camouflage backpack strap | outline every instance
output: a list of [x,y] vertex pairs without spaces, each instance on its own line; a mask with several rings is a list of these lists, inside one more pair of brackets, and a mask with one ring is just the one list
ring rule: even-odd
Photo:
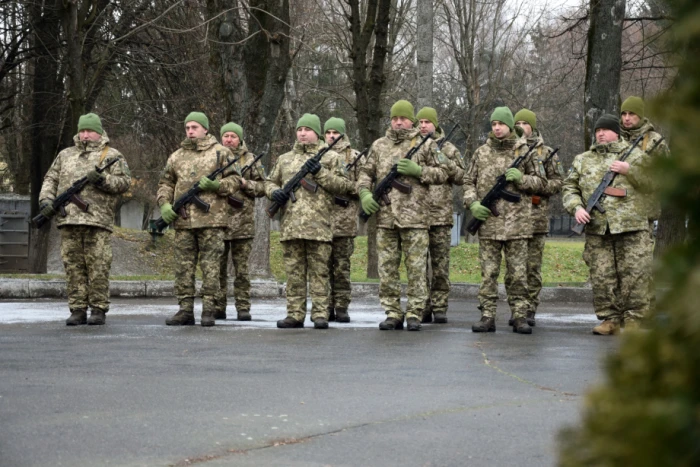
[[105,145],[104,149],[102,150],[98,164],[100,166],[101,166],[106,156],[109,149],[109,145]]

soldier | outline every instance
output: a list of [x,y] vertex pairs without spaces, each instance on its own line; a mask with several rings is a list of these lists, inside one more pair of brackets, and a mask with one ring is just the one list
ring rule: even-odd
[[[69,188],[74,182],[86,175],[90,182],[79,195],[90,206],[85,212],[72,203],[65,206],[66,216],[56,216],[56,221],[61,237],[61,254],[66,274],[68,302],[71,314],[65,323],[69,326],[88,324],[93,325],[104,325],[109,307],[109,277],[112,259],[111,236],[116,205],[120,194],[125,193],[130,187],[130,171],[122,154],[109,146],[109,139],[98,115],[91,113],[79,117],[78,132],[74,137],[75,146],[65,149],[58,154],[45,176],[39,197],[42,214],[49,218],[57,214],[51,204],[57,195]],[[94,170],[114,158],[120,160],[101,173]],[[92,313],[87,317],[88,305]]]
[[[461,155],[456,147],[447,140],[441,148],[441,153],[447,160],[448,179],[446,183],[439,185],[429,185],[429,200],[430,206],[428,210],[429,234],[429,254],[432,271],[432,280],[429,280],[429,298],[422,319],[422,323],[447,323],[448,298],[450,289],[449,271],[451,239],[451,232],[453,221],[452,185],[462,185],[464,181],[464,165]],[[421,136],[433,133],[432,137],[439,145],[446,136],[438,123],[437,113],[434,108],[424,107],[416,115]]]
[[[329,260],[331,253],[333,236],[331,224],[331,214],[334,202],[334,194],[341,195],[354,192],[354,186],[345,176],[340,156],[332,151],[327,152],[319,163],[312,158],[325,146],[319,117],[312,114],[305,114],[298,120],[296,132],[297,140],[292,150],[280,156],[265,182],[265,192],[270,199],[281,206],[281,241],[287,278],[286,292],[287,298],[287,317],[277,322],[277,328],[303,328],[306,314],[307,278],[312,302],[311,318],[316,329],[328,329],[329,289]],[[319,189],[313,193],[301,187],[295,194],[297,201],[288,204],[289,197],[281,188],[303,168],[311,172],[305,179],[317,182]]]
[[[522,129],[528,145],[537,143],[535,156],[544,166],[546,174],[546,183],[541,191],[535,192],[532,196],[531,216],[533,227],[533,236],[528,241],[527,280],[529,300],[529,308],[526,314],[526,320],[529,326],[536,326],[535,315],[540,301],[539,296],[542,286],[541,268],[546,236],[549,232],[549,198],[560,192],[564,176],[564,171],[558,156],[549,157],[553,150],[545,145],[542,137],[536,126],[536,114],[528,109],[522,109],[514,116],[515,124]],[[513,325],[513,316],[508,324]]]
[[[369,151],[366,162],[361,169],[357,185],[362,208],[367,215],[377,212],[377,245],[380,281],[379,299],[387,317],[379,326],[379,330],[402,330],[405,316],[408,331],[419,331],[428,296],[426,277],[429,217],[428,186],[434,184],[444,184],[448,178],[447,170],[443,165],[447,158],[438,152],[434,142],[426,143],[410,160],[404,157],[409,150],[420,142],[419,131],[413,127],[415,121],[413,104],[400,99],[391,107],[391,127],[386,131],[386,135],[373,143]],[[373,183],[382,180],[396,163],[402,182],[412,187],[412,193],[404,193],[393,189],[389,194],[391,204],[380,209],[370,190]],[[407,296],[408,302],[405,315],[400,306],[400,295],[399,268],[403,252],[408,280]]]
[[[652,187],[651,180],[645,173],[650,157],[642,151],[635,149],[624,162],[617,160],[631,146],[621,138],[619,120],[614,115],[606,114],[600,117],[595,125],[596,141],[587,152],[577,155],[563,185],[563,205],[575,218],[578,223],[585,224],[585,244],[583,258],[590,270],[595,313],[602,323],[593,328],[593,333],[599,335],[613,335],[619,332],[621,323],[636,328],[649,309],[648,282],[651,271],[650,238],[648,231],[648,207],[640,193],[648,192]],[[608,170],[618,173],[611,186],[622,189],[620,194],[606,196],[602,202],[605,213],[594,210],[589,214],[584,207]]]
[[[350,322],[348,310],[351,300],[351,286],[350,273],[351,259],[354,249],[354,240],[357,233],[357,219],[359,212],[359,199],[356,194],[344,196],[350,204],[346,207],[334,203],[332,214],[332,226],[333,232],[332,249],[329,261],[330,287],[329,310],[329,321]],[[325,140],[327,144],[331,144],[339,136],[346,133],[345,121],[339,118],[331,118],[324,123]],[[341,156],[341,161],[345,167],[354,161],[359,152],[351,148],[349,139],[347,135],[332,148]],[[357,178],[362,161],[359,161],[347,174],[350,181],[355,182]]]
[[[216,298],[216,310],[215,319],[226,319],[228,279],[228,265],[229,251],[235,271],[234,288],[234,297],[238,321],[248,321],[252,319],[250,312],[250,281],[248,271],[248,260],[252,249],[254,234],[254,214],[255,198],[264,196],[264,171],[260,163],[256,162],[255,166],[250,168],[246,175],[247,179],[241,179],[241,187],[243,207],[239,208],[227,207],[228,226],[225,232],[224,252],[221,258],[220,267],[219,292]],[[240,174],[242,169],[254,161],[255,155],[249,152],[244,141],[242,127],[236,123],[230,122],[223,126],[220,131],[222,142],[233,154],[234,158],[239,160],[234,165],[236,171]]]
[[[209,121],[205,114],[192,111],[185,120],[186,139],[181,142],[181,148],[170,155],[161,176],[157,193],[157,200],[163,220],[175,228],[175,291],[180,310],[166,321],[166,325],[194,325],[195,273],[198,259],[202,273],[202,296],[203,308],[201,319],[201,326],[215,326],[216,300],[219,293],[220,262],[224,252],[224,240],[229,214],[226,197],[240,188],[239,177],[228,172],[219,180],[210,180],[207,175],[227,164],[233,157],[229,149],[219,144],[214,136],[209,134]],[[199,196],[205,202],[210,204],[209,212],[205,212],[192,203],[184,208],[186,217],[174,211],[171,203],[185,193],[197,182],[203,191]]]
[[510,202],[500,199],[496,205],[499,216],[493,218],[491,211],[479,202],[492,187],[497,177],[505,173],[505,177],[512,185],[508,190],[514,192],[541,191],[544,184],[544,170],[538,160],[530,155],[518,168],[509,168],[513,161],[528,150],[525,139],[519,136],[520,128],[514,126],[514,117],[508,107],[497,107],[491,115],[491,129],[486,144],[478,148],[473,155],[465,179],[465,189],[464,202],[475,218],[484,221],[479,230],[479,259],[482,273],[482,282],[479,292],[481,319],[471,327],[473,332],[496,332],[495,321],[498,295],[497,284],[503,252],[506,264],[505,283],[508,301],[513,317],[513,331],[522,334],[532,334],[532,329],[525,320],[528,307],[527,272],[528,241],[532,236],[533,225],[530,218],[531,200],[529,196],[521,196],[520,202]]

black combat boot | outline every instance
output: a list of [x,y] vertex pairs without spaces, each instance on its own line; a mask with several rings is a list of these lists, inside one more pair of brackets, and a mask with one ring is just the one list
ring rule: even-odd
[[225,309],[217,309],[215,312],[214,316],[215,320],[226,320],[227,318],[227,313]]
[[277,323],[277,327],[280,328],[303,328],[305,323],[298,321],[290,316],[288,316],[282,320],[278,320]]
[[[350,316],[349,316],[347,308],[338,308],[335,312],[337,322],[342,323],[349,323],[350,321]],[[330,317],[329,316],[329,321],[331,321]]]
[[515,321],[514,315],[511,312],[511,317],[510,317],[508,322],[508,326],[513,326]]
[[532,328],[528,324],[526,318],[515,318],[513,326],[513,332],[521,334],[532,334]]
[[169,326],[180,326],[195,325],[195,320],[193,312],[180,309],[176,314],[171,317],[166,319],[165,324]]
[[472,325],[472,332],[496,332],[495,319],[491,317],[482,316],[480,320],[476,323]]
[[237,320],[240,321],[251,321],[252,317],[249,310],[237,310]]
[[429,310],[425,310],[422,316],[421,323],[432,323],[433,321],[433,314]]
[[433,317],[434,323],[439,324],[446,324],[448,321],[446,314],[446,312],[434,312]]
[[336,321],[336,314],[334,308],[330,307],[328,309],[328,321],[331,322]]
[[328,329],[329,325],[328,320],[322,317],[313,320],[315,329]]
[[526,321],[529,326],[534,327],[536,326],[535,316],[535,312],[533,311],[528,311],[526,317]]
[[388,318],[379,324],[379,330],[403,330],[403,321],[395,318]]
[[90,317],[86,320],[88,325],[104,325],[106,321],[106,312],[101,309],[92,309]]
[[215,311],[213,310],[203,310],[202,312],[200,324],[205,327],[215,326]]
[[71,315],[66,321],[66,325],[68,326],[85,325],[87,322],[87,310],[71,310]]
[[420,321],[416,318],[408,318],[406,322],[408,331],[420,331],[422,326],[421,325]]

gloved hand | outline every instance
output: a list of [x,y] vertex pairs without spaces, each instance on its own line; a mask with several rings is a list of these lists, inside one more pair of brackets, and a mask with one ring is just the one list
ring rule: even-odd
[[490,210],[484,206],[478,201],[476,201],[471,204],[469,208],[471,212],[473,217],[481,221],[484,221],[492,214]]
[[88,171],[87,177],[88,181],[92,184],[95,185],[99,185],[103,183],[105,179],[105,175],[102,173],[97,172],[97,170],[93,170],[89,172]]
[[280,206],[284,206],[287,202],[289,200],[289,196],[281,189],[277,189],[279,190],[275,190],[272,194],[272,201],[273,201]]
[[505,175],[506,181],[518,183],[520,183],[522,179],[522,173],[519,169],[515,168],[509,168],[505,173]]
[[218,191],[221,183],[217,180],[210,180],[207,176],[203,176],[200,180],[199,184],[199,188],[204,191],[213,192]]
[[321,169],[322,168],[321,163],[312,158],[312,159],[307,160],[304,164],[302,168],[310,173],[314,175],[318,173]]
[[160,207],[161,215],[162,219],[168,224],[172,223],[178,217],[177,213],[173,209],[171,203],[165,203]]
[[397,164],[397,169],[398,173],[403,175],[410,176],[416,178],[420,178],[422,173],[422,167],[416,163],[409,159],[400,159]]
[[40,206],[40,214],[47,218],[50,218],[56,215],[56,211],[50,203],[45,203]]
[[366,189],[362,189],[359,194],[359,197],[361,201],[361,205],[363,210],[367,215],[371,215],[377,212],[380,208],[379,204],[375,201],[371,192]]

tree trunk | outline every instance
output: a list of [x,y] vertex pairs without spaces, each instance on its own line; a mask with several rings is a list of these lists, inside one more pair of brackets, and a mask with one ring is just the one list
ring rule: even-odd
[[417,44],[417,68],[418,90],[417,109],[424,107],[434,107],[432,94],[433,90],[433,23],[434,13],[432,0],[418,0],[417,5],[417,13],[418,17],[416,38]]

